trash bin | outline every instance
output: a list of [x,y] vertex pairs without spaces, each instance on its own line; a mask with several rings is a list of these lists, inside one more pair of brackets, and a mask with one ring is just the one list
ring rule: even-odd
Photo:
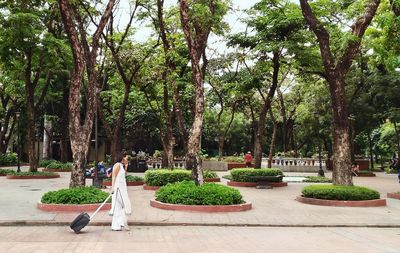
[[139,160],[137,164],[138,170],[138,172],[145,172],[147,169],[147,164],[146,160]]

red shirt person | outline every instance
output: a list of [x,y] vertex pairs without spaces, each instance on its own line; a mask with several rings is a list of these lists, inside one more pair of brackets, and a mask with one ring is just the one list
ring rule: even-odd
[[251,167],[252,165],[252,159],[253,159],[250,151],[248,151],[244,158],[244,159],[246,166],[247,167]]

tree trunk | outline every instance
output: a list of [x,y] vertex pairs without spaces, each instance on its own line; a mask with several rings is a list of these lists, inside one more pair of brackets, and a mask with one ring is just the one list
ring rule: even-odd
[[329,84],[331,92],[332,109],[333,117],[333,178],[333,183],[337,185],[353,185],[351,167],[352,161],[351,157],[352,157],[351,141],[350,126],[348,116],[348,110],[346,102],[344,79],[344,77],[340,78],[340,75],[336,74],[335,78],[331,78]]
[[373,150],[373,145],[372,141],[371,134],[372,133],[368,132],[368,137],[369,149],[370,157],[371,169],[374,169],[374,165]]
[[268,168],[271,168],[272,166],[272,161],[275,147],[276,143],[277,130],[278,128],[277,123],[274,123],[273,128],[272,138],[271,140],[269,153],[268,162]]
[[71,172],[71,176],[70,183],[69,187],[72,188],[79,186],[85,186],[84,171],[84,169],[86,165],[86,161],[87,153],[84,148],[80,147],[86,145],[83,143],[78,143],[74,142],[71,147],[73,152],[73,168]]
[[43,140],[43,146],[42,155],[43,159],[50,159],[52,158],[51,149],[51,137],[53,130],[52,122],[48,116],[46,114],[44,117],[44,121]]
[[225,141],[223,137],[219,137],[218,140],[218,161],[222,161],[223,158],[224,144]]

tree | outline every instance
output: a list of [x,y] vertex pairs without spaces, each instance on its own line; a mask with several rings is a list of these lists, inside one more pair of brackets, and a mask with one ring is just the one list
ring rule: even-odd
[[316,35],[319,45],[324,68],[324,75],[329,87],[331,98],[333,121],[333,149],[334,153],[333,160],[333,183],[341,185],[352,185],[351,164],[351,143],[350,128],[345,86],[346,80],[346,76],[351,66],[353,60],[357,53],[363,36],[367,28],[371,22],[375,14],[380,3],[380,0],[372,0],[366,8],[365,13],[357,18],[351,27],[351,37],[347,40],[341,56],[334,57],[331,47],[329,32],[316,16],[307,0],[300,0],[300,3],[303,15],[310,28]]
[[[186,0],[179,0],[182,27],[188,47],[192,71],[192,77],[195,88],[195,111],[194,120],[190,131],[186,156],[186,167],[192,170],[192,175],[197,186],[203,184],[203,180],[201,158],[199,154],[201,144],[200,139],[202,130],[204,109],[204,78],[205,70],[207,66],[206,49],[208,38],[212,30],[221,32],[221,27],[222,19],[228,10],[228,6],[226,2],[222,0],[210,0],[204,1],[196,0],[192,1]],[[204,62],[200,66],[200,60]]]
[[[78,6],[71,3],[66,0],[58,0],[61,14],[65,29],[69,39],[73,57],[73,68],[71,72],[71,80],[69,96],[69,126],[71,146],[74,166],[71,173],[70,188],[77,187],[85,184],[83,171],[89,147],[95,112],[97,108],[98,84],[98,77],[96,67],[99,45],[99,41],[102,33],[112,14],[112,10],[116,0],[109,0],[104,12],[93,35],[88,41],[87,33],[81,11]],[[81,116],[81,92],[84,78],[85,70],[87,74],[86,95],[86,107],[84,111],[84,118],[82,123]]]

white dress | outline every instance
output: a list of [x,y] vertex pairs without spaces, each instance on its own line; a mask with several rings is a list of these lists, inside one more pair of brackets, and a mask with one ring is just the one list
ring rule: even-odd
[[127,219],[126,215],[131,215],[131,204],[128,195],[124,169],[122,163],[118,163],[113,166],[121,166],[115,180],[114,185],[114,192],[112,196],[112,202],[111,209],[109,213],[112,217],[113,215],[112,221],[111,230],[120,230],[124,227],[127,228]]

